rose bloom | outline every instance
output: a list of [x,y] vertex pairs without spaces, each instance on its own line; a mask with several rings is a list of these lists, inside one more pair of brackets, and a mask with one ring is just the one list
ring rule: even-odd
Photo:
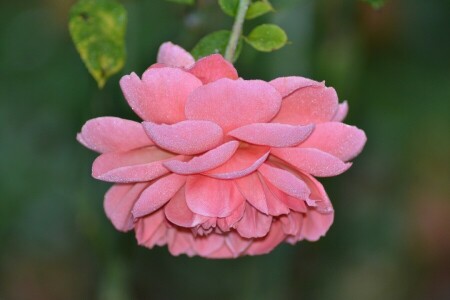
[[107,215],[117,230],[126,231],[134,229],[138,243],[149,248],[166,245],[172,255],[197,255],[209,258],[232,258],[244,255],[256,255],[268,253],[282,242],[293,244],[301,240],[315,241],[326,233],[333,221],[334,211],[323,186],[314,178],[334,176],[342,173],[352,166],[350,162],[362,149],[366,141],[365,133],[355,127],[341,123],[348,111],[347,102],[339,104],[336,92],[323,83],[300,77],[283,77],[268,81],[239,79],[236,69],[218,53],[196,61],[187,51],[167,41],[160,47],[157,62],[144,72],[141,79],[134,73],[124,76],[119,82],[127,101],[136,114],[145,121],[141,123],[114,117],[102,117],[90,120],[84,125],[77,138],[83,145],[102,154],[93,163],[92,172],[93,178],[114,183],[105,196],[104,207]]

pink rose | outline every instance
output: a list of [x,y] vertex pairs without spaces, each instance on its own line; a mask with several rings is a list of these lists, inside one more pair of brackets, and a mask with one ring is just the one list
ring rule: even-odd
[[315,178],[333,176],[343,173],[351,166],[349,162],[361,151],[366,141],[365,133],[355,127],[341,123],[347,112],[347,102],[339,104],[336,92],[322,83],[300,77],[282,77],[269,82],[240,79],[233,65],[217,54],[196,61],[183,48],[166,42],[161,47],[158,56],[158,63],[150,67],[140,79],[135,73],[122,77],[120,84],[126,99],[133,110],[144,120],[143,124],[114,117],[104,117],[88,120],[77,137],[83,145],[102,154],[93,162],[92,175],[97,179],[115,183],[106,194],[104,204],[106,214],[116,228],[121,231],[135,230],[138,243],[149,248],[166,245],[173,255],[186,254],[190,256],[198,255],[209,258],[227,258],[268,253],[283,241],[293,244],[302,239],[315,241],[326,233],[333,221],[334,211],[324,188]]

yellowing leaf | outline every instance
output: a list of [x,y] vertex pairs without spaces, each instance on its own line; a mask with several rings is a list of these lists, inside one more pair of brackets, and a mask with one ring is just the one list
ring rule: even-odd
[[125,45],[126,15],[126,11],[123,6],[114,0],[80,0],[71,8],[69,19],[69,28],[72,39],[81,57],[87,68],[98,84],[101,89],[104,86],[108,78],[119,71],[123,67],[125,60]]

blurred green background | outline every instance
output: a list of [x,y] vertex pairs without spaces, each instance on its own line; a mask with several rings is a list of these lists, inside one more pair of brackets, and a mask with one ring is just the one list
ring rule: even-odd
[[154,62],[158,46],[168,39],[189,49],[203,35],[216,29],[230,28],[232,20],[221,13],[214,0],[198,0],[198,7],[188,8],[160,0],[123,0],[129,15],[127,34],[127,61],[124,71],[110,79],[104,90],[99,91],[80,59],[69,37],[66,20],[73,0],[29,0],[25,1],[2,1],[0,5],[0,123],[1,140],[0,217],[0,300],[104,299],[108,300],[143,299],[450,299],[450,2],[441,0],[390,0],[382,10],[374,11],[367,4],[354,0],[272,0],[277,12],[262,19],[282,25],[293,43],[272,54],[258,53],[246,46],[236,66],[243,77],[269,79],[280,76],[300,75],[326,81],[337,89],[341,100],[348,99],[351,110],[346,122],[364,129],[369,137],[366,148],[348,172],[336,178],[322,180],[336,208],[335,222],[326,237],[315,243],[303,242],[293,246],[283,244],[269,255],[222,261],[170,256],[165,248],[150,250],[137,246],[133,235],[116,232],[105,216],[102,206],[103,196],[109,185],[90,178],[90,168],[95,155],[75,142],[75,135],[85,121],[93,117],[108,115],[137,119],[125,103],[118,84],[120,76],[134,71],[141,73]]

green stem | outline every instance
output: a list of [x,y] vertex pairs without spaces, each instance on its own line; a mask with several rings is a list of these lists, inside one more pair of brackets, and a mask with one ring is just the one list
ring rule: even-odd
[[229,61],[233,63],[235,53],[242,30],[247,10],[250,4],[251,0],[240,0],[237,13],[235,19],[229,41],[226,49],[224,57]]

